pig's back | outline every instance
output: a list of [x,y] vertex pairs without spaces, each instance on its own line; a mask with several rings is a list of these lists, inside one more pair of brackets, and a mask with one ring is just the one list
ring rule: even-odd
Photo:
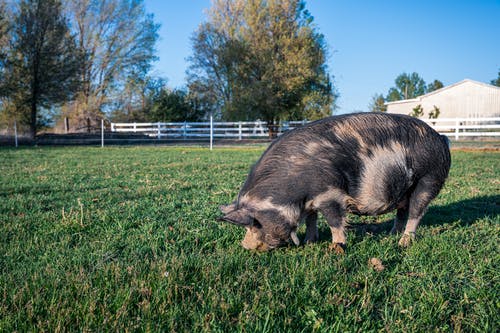
[[429,173],[436,173],[435,177],[445,179],[449,168],[449,148],[440,135],[422,121],[408,116],[379,113],[359,113],[325,118],[286,133],[276,140],[266,151],[252,169],[242,192],[253,191],[263,197],[273,195],[278,189],[286,196],[295,200],[313,196],[332,187],[340,188],[353,198],[379,198],[372,204],[363,204],[367,214],[371,214],[384,206],[395,204],[415,179]]

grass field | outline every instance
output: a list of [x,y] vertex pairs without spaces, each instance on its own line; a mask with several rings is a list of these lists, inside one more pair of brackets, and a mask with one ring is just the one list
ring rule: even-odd
[[[122,148],[81,148],[52,148],[0,149],[0,331],[55,331],[278,332],[394,332],[461,331],[496,332],[500,331],[500,152],[453,152],[452,170],[446,186],[430,208],[420,228],[418,241],[406,250],[397,247],[398,237],[388,235],[391,215],[370,220],[352,217],[346,255],[339,256],[329,251],[329,230],[324,220],[320,224],[321,241],[313,245],[283,248],[267,253],[247,252],[239,245],[245,230],[216,221],[219,206],[234,200],[251,164],[262,154],[262,148],[208,150],[197,148],[134,147]],[[371,267],[369,258],[379,258],[383,266]],[[302,226],[298,237],[303,238],[306,229]]]

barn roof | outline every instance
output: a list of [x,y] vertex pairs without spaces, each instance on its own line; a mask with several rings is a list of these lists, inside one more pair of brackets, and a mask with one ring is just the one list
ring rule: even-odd
[[485,83],[469,79],[465,79],[463,80],[458,82],[431,92],[417,97],[412,99],[401,100],[389,102],[386,102],[385,105],[403,104],[405,103],[416,102],[420,101],[425,98],[435,94],[438,94],[446,90],[453,89],[453,88],[466,83],[472,83],[478,85],[484,86],[485,87],[497,89],[500,91],[500,87],[498,87]]

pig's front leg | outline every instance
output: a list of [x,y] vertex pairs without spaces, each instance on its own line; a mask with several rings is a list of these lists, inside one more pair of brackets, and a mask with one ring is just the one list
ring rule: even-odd
[[405,208],[401,208],[397,209],[397,213],[396,218],[395,218],[393,227],[391,230],[391,234],[397,234],[402,233],[405,227],[406,223],[408,219],[408,207],[403,207]]
[[346,242],[345,229],[346,221],[345,212],[338,203],[334,203],[326,207],[320,208],[321,213],[324,215],[330,227],[332,235],[332,243],[329,248],[334,251],[338,254],[342,254],[345,252]]
[[317,212],[312,212],[306,216],[306,232],[305,243],[313,243],[318,241],[319,239],[319,235],[317,225],[317,220],[318,216]]

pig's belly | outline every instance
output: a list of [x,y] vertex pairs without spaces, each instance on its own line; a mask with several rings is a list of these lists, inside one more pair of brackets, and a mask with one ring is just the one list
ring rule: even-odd
[[354,214],[364,216],[375,216],[385,214],[390,212],[396,209],[402,208],[406,206],[406,200],[404,199],[398,198],[398,200],[394,200],[388,201],[383,198],[370,197],[368,198],[357,198],[353,200],[353,204],[348,206],[348,211]]

